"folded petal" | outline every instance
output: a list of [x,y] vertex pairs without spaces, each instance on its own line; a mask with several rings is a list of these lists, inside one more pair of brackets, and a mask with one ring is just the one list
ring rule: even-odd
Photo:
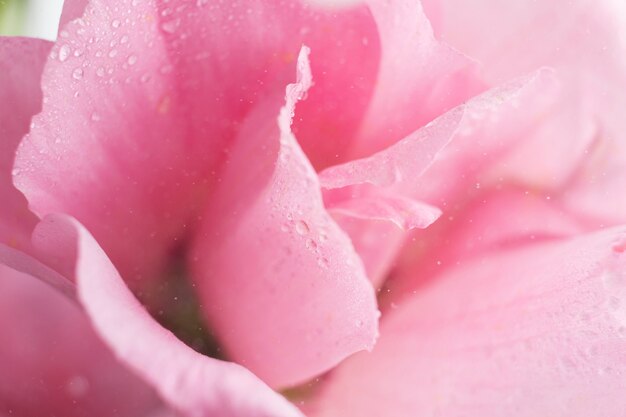
[[[548,65],[555,68],[562,83],[560,95],[549,115],[510,159],[502,160],[493,176],[513,179],[532,187],[562,193],[568,200],[569,209],[589,219],[592,227],[623,223],[626,203],[620,191],[626,183],[624,131],[626,127],[620,110],[626,106],[626,63],[623,58],[626,46],[623,30],[625,21],[622,3],[608,0],[596,1],[582,0],[541,2],[518,0],[505,3],[487,0],[444,0],[442,10],[441,36],[456,47],[481,61],[484,75],[489,82],[497,83],[538,67]],[[612,204],[599,204],[606,199],[614,200]]]
[[194,351],[157,323],[131,293],[111,262],[90,234],[76,221],[65,216],[49,215],[37,227],[37,237],[44,239],[60,234],[75,236],[76,265],[75,278],[80,302],[97,333],[120,361],[156,390],[160,397],[180,416],[202,416],[217,415],[227,417],[302,417],[298,410],[286,400],[274,392],[243,367],[204,356]]
[[388,221],[400,228],[406,230],[410,230],[416,228],[425,228],[432,224],[441,214],[441,210],[428,204],[399,196],[394,196],[378,195],[374,193],[363,197],[358,196],[340,201],[334,204],[327,203],[328,210],[334,215],[346,216],[363,219],[378,220]]
[[445,44],[435,39],[432,29],[419,1],[403,0],[399,1],[379,0],[370,0],[368,4],[378,27],[380,39],[381,56],[376,86],[356,140],[351,150],[351,157],[359,157],[368,156],[389,146],[432,120],[446,111],[458,105],[485,88],[475,75],[474,62]]
[[70,417],[109,417],[113,415],[124,417],[147,416],[162,405],[151,388],[118,363],[118,362],[94,332],[88,319],[79,306],[35,278],[0,265],[0,368],[0,415],[30,417],[60,415]]
[[258,107],[242,127],[241,134],[233,148],[214,194],[214,201],[203,215],[202,232],[198,235],[191,261],[196,285],[209,322],[229,358],[244,365],[273,386],[286,386],[302,382],[330,368],[355,351],[372,348],[376,337],[378,312],[373,290],[366,277],[360,260],[347,237],[325,210],[316,173],[298,145],[290,127],[296,101],[303,96],[312,82],[305,48],[298,60],[298,82],[287,87],[285,106],[281,109],[282,97],[277,97]]
[[[16,163],[15,182],[28,199],[32,209],[40,216],[61,211],[75,216],[91,230],[129,283],[157,279],[168,256],[189,241],[196,222],[217,183],[229,149],[250,111],[289,82],[302,40],[319,49],[320,73],[339,57],[346,61],[337,74],[320,77],[320,90],[326,91],[322,103],[344,103],[347,99],[329,94],[346,77],[363,78],[360,96],[367,97],[370,75],[377,59],[364,66],[345,58],[353,54],[376,57],[375,47],[367,48],[360,42],[363,35],[375,37],[372,18],[364,6],[340,12],[315,8],[296,1],[285,5],[272,2],[251,3],[229,2],[216,5],[205,2],[169,1],[93,0],[82,17],[66,23],[44,72],[43,87],[46,102],[30,133],[20,147]],[[344,130],[350,130],[364,110],[355,105]],[[64,15],[74,17],[83,3],[74,0],[67,5]],[[336,104],[323,111],[337,115]]]
[[427,230],[415,231],[405,243],[395,260],[392,277],[384,283],[388,294],[385,305],[396,304],[429,282],[435,280],[449,269],[464,263],[468,259],[485,256],[491,252],[527,244],[572,237],[584,232],[586,227],[585,223],[568,211],[563,202],[549,196],[539,194],[515,187],[484,189],[480,186],[467,196],[465,202],[460,202],[448,208],[441,220]]
[[28,131],[31,117],[41,109],[42,96],[40,86],[40,80],[44,64],[52,44],[42,40],[12,37],[0,37],[0,100],[0,202],[0,243],[22,248],[28,245],[30,233],[36,221],[35,217],[28,211],[24,197],[13,187],[11,174],[16,149],[21,139]]
[[569,240],[555,241],[497,252],[462,264],[414,295],[411,300],[390,311],[384,318],[379,342],[371,354],[359,354],[347,361],[330,376],[313,416],[369,416],[392,415],[397,417],[423,415],[456,416],[536,416],[540,415],[595,416],[621,416],[625,407],[623,370],[626,365],[626,261],[624,254],[626,229],[618,228]]
[[[320,173],[320,180],[325,190],[325,199],[331,202],[371,193],[372,187],[383,189],[385,194],[427,202],[445,210],[448,205],[452,207],[465,199],[466,195],[494,164],[514,150],[527,132],[533,130],[537,122],[543,118],[545,109],[552,104],[555,90],[555,80],[550,70],[542,69],[528,76],[522,77],[487,92],[448,112],[389,147],[371,156],[328,168]],[[379,224],[373,225],[373,230],[358,230],[369,226],[364,222],[357,228],[352,220],[348,226],[341,218],[339,223],[347,230],[364,259],[368,259],[368,276],[376,283],[380,283],[403,242],[403,235]],[[377,233],[382,234],[385,244],[375,237]]]

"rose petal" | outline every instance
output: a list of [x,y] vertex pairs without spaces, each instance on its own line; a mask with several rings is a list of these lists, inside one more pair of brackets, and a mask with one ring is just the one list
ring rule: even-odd
[[0,37],[0,100],[0,202],[0,242],[15,247],[25,249],[28,245],[31,230],[37,219],[28,211],[24,197],[13,187],[11,174],[15,152],[20,140],[28,131],[31,117],[40,110],[42,97],[39,83],[44,63],[52,44],[46,41],[34,39],[11,37]]
[[392,415],[397,417],[423,415],[458,416],[536,416],[541,415],[594,416],[620,416],[626,406],[626,401],[621,394],[626,388],[622,370],[626,363],[626,261],[623,254],[626,230],[620,228],[569,240],[555,241],[497,253],[460,265],[385,316],[379,342],[372,354],[359,354],[342,365],[331,377],[320,397],[318,411],[312,416],[369,416]]
[[89,1],[90,0],[63,0],[63,7],[60,19],[59,26],[59,32],[63,31],[66,24],[82,16]]
[[352,149],[351,157],[363,157],[383,149],[416,130],[451,108],[460,104],[485,88],[474,76],[474,63],[463,55],[435,39],[429,22],[422,9],[420,2],[408,0],[393,1],[385,0],[373,0],[368,3],[379,30],[381,47],[381,58],[376,87],[366,114],[360,128],[359,135]]
[[405,230],[410,230],[416,228],[425,228],[431,225],[441,214],[441,210],[428,204],[399,196],[394,196],[378,195],[374,192],[363,197],[355,197],[337,202],[336,204],[331,204],[327,203],[328,210],[334,215],[345,216],[364,219],[389,221],[398,227]]
[[[320,60],[323,69],[333,57],[368,52],[363,48],[337,48],[338,40],[327,27],[352,27],[346,40],[351,46],[373,27],[371,17],[364,7],[339,13],[311,8],[298,2],[287,5],[268,2],[249,4],[231,2],[215,5],[202,1],[192,3],[180,0],[167,2],[118,0],[113,1],[93,0],[82,17],[66,24],[45,70],[43,85],[46,101],[42,113],[35,118],[32,132],[23,142],[18,153],[16,183],[38,215],[56,212],[72,213],[94,233],[127,281],[133,283],[157,279],[165,261],[187,241],[227,159],[227,150],[238,135],[242,122],[253,108],[289,82],[297,54],[303,40],[330,54]],[[334,86],[347,76],[361,77],[373,64],[361,67],[358,62],[341,66],[342,74],[321,78],[324,91],[336,91],[325,82]],[[76,1],[67,7],[66,16],[73,15],[81,3]],[[362,111],[355,106],[355,114],[346,123],[351,126]]]
[[[296,101],[302,97],[312,82],[305,48],[298,60],[298,82],[287,87],[286,104],[278,113],[281,100],[272,99],[256,110],[244,125],[214,194],[215,201],[204,215],[203,231],[198,237],[192,259],[195,280],[208,320],[229,357],[243,364],[273,386],[286,386],[302,382],[330,368],[355,351],[372,348],[376,336],[378,315],[374,293],[366,277],[360,261],[347,237],[332,220],[324,208],[316,174],[290,132],[290,124]],[[250,165],[250,155],[255,155],[255,163]]]
[[258,417],[302,417],[296,408],[265,385],[247,370],[238,365],[206,357],[192,350],[154,320],[128,289],[113,265],[91,235],[76,221],[65,216],[49,215],[37,226],[38,236],[54,236],[58,234],[72,234],[76,239],[76,280],[79,298],[97,333],[121,361],[155,389],[165,402],[183,416],[195,416],[216,415],[227,417],[253,416]]
[[[626,183],[626,151],[623,139],[624,119],[618,110],[626,106],[623,92],[626,87],[626,63],[623,58],[626,47],[622,30],[625,22],[621,2],[584,0],[541,2],[518,0],[505,3],[482,0],[461,1],[444,0],[441,33],[444,38],[456,47],[483,62],[484,75],[490,82],[499,82],[543,65],[555,67],[562,82],[561,94],[545,121],[526,139],[520,149],[508,159],[502,160],[493,177],[504,177],[555,193],[563,193],[571,210],[588,219],[592,228],[602,225],[619,224],[625,222],[626,202],[621,191]],[[606,199],[614,200],[613,204],[597,204]],[[530,157],[534,164],[527,164]]]
[[449,268],[463,263],[469,259],[482,256],[496,250],[549,240],[576,236],[585,231],[585,224],[568,212],[562,202],[544,195],[536,194],[522,189],[510,187],[501,189],[487,189],[477,188],[461,202],[447,210],[446,215],[428,230],[414,232],[395,260],[392,277],[384,284],[388,292],[387,303],[396,303],[429,282],[436,279]]
[[[542,70],[489,91],[446,113],[424,127],[384,150],[369,157],[328,168],[320,173],[320,180],[325,190],[325,199],[332,202],[355,195],[367,195],[372,187],[384,189],[386,194],[430,203],[442,208],[455,204],[454,199],[463,199],[468,189],[473,189],[477,180],[505,155],[512,151],[527,131],[533,129],[538,120],[542,119],[545,108],[552,104],[555,80],[550,69]],[[403,241],[403,235],[387,227],[375,223],[372,230],[359,230],[369,226],[364,222],[357,228],[353,222],[349,225],[340,219],[341,226],[347,230],[363,258],[367,260],[368,275],[375,284],[381,283]],[[382,238],[374,238],[378,233]]]
[[0,370],[0,414],[26,416],[108,417],[112,415],[123,417],[143,416],[162,405],[151,389],[118,363],[106,346],[99,340],[86,317],[78,306],[34,278],[0,264]]

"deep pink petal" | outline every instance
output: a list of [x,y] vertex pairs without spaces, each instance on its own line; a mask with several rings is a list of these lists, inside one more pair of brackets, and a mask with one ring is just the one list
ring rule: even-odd
[[[15,180],[37,215],[63,211],[76,217],[91,230],[129,283],[158,279],[165,260],[188,241],[227,160],[227,151],[240,133],[241,124],[251,110],[290,81],[295,60],[303,41],[319,49],[320,73],[340,56],[346,61],[338,73],[320,76],[321,97],[330,107],[321,112],[337,114],[334,108],[349,99],[329,94],[347,78],[363,78],[360,96],[367,97],[371,70],[377,61],[375,47],[367,48],[360,42],[363,34],[373,35],[374,24],[365,6],[340,12],[317,9],[295,1],[291,4],[226,2],[216,5],[211,2],[96,0],[89,3],[83,17],[65,24],[42,80],[46,103],[19,151]],[[364,111],[362,102],[346,120],[341,129],[351,130]],[[368,56],[372,49],[372,58],[366,66],[345,57]],[[81,3],[75,1],[68,5],[66,16],[74,16]],[[346,40],[336,35],[346,29]]]
[[115,354],[117,358],[156,390],[163,400],[182,416],[265,417],[300,417],[300,412],[286,400],[271,390],[246,369],[238,365],[206,357],[194,351],[157,323],[131,293],[111,262],[90,234],[76,220],[63,216],[50,215],[38,225],[37,232],[40,239],[61,234],[72,234],[76,239],[76,270],[75,275],[79,299],[97,333]]
[[319,401],[319,408],[312,416],[370,416],[391,415],[395,417],[435,415],[444,417],[503,416],[521,417],[565,415],[575,417],[603,416],[620,417],[626,407],[624,369],[626,365],[626,261],[624,254],[626,231],[621,228],[569,240],[557,241],[498,252],[460,265],[414,295],[411,300],[398,306],[384,317],[379,343],[371,354],[359,354],[342,365],[331,375]]
[[151,389],[122,366],[95,334],[87,318],[79,306],[35,278],[0,265],[0,370],[0,415],[27,417],[35,417],[59,415],[70,417],[137,417],[146,416],[161,405]]
[[286,386],[304,381],[330,368],[355,351],[372,348],[376,337],[378,312],[373,290],[366,277],[361,262],[344,232],[333,221],[324,208],[318,178],[289,129],[296,101],[303,96],[312,82],[306,53],[304,49],[298,60],[298,83],[287,86],[286,105],[280,110],[282,97],[273,98],[257,109],[243,125],[238,143],[229,154],[229,159],[214,195],[215,203],[208,207],[192,258],[195,280],[208,320],[229,357],[247,367],[273,386]]
[[41,109],[42,96],[40,86],[40,79],[44,64],[52,44],[46,41],[34,39],[11,37],[0,37],[0,107],[0,202],[0,243],[24,249],[28,244],[30,233],[36,221],[35,217],[28,211],[24,197],[13,187],[11,174],[16,149],[21,139],[28,131],[31,117]]

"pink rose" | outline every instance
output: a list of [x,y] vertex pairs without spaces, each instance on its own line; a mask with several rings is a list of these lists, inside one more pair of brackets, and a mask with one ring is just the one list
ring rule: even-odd
[[57,43],[21,38],[0,39],[0,416],[248,417],[513,416],[623,417],[626,409],[626,228],[626,142],[622,139],[626,101],[625,15],[610,0],[592,1],[374,0],[340,7],[320,1],[114,0],[66,0]]

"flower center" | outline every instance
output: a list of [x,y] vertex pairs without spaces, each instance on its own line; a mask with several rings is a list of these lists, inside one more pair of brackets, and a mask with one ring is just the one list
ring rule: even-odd
[[146,307],[152,316],[164,327],[171,331],[182,341],[197,352],[210,357],[225,360],[225,355],[212,332],[205,322],[202,311],[202,306],[197,297],[195,286],[189,278],[185,260],[185,253],[184,249],[177,249],[173,254],[161,280],[154,286],[139,294],[138,297]]

